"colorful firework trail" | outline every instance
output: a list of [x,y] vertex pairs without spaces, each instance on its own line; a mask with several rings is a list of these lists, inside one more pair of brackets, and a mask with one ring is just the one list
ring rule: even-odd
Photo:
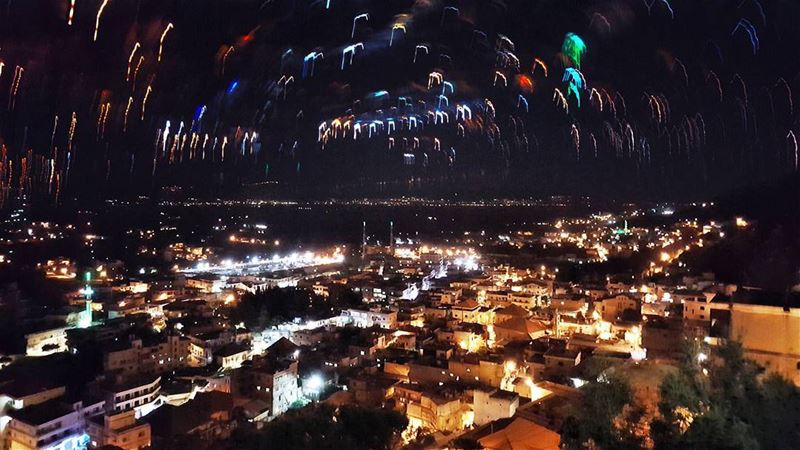
[[587,51],[587,47],[582,38],[574,33],[570,32],[565,37],[562,46],[562,52],[565,56],[575,68],[580,69],[582,60]]
[[732,186],[751,177],[766,177],[798,171],[795,99],[800,61],[793,50],[800,44],[800,30],[790,18],[800,16],[800,5],[786,3],[763,5],[756,0],[717,2],[711,12],[692,1],[634,0],[588,6],[507,1],[453,2],[434,0],[360,1],[154,1],[62,0],[49,17],[33,6],[14,1],[1,16],[0,83],[7,107],[0,114],[0,187],[4,204],[23,195],[56,202],[68,196],[148,193],[171,184],[228,186],[271,179],[296,184],[361,185],[396,180],[444,179],[456,184],[476,176],[495,182],[566,183],[666,193],[685,187]]

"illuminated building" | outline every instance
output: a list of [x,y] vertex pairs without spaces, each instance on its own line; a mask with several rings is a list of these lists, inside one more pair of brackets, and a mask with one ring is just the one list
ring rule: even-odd
[[533,320],[521,317],[517,317],[494,324],[494,332],[498,343],[517,341],[525,341],[537,339],[546,335],[550,329],[548,325],[538,320]]
[[548,376],[558,376],[570,374],[572,370],[581,362],[581,351],[566,348],[566,345],[551,345],[544,355],[545,363],[545,370]]
[[478,302],[474,300],[468,300],[452,305],[449,309],[451,317],[456,320],[469,323],[481,323],[479,319],[480,317],[482,308]]
[[65,280],[74,279],[76,276],[76,264],[68,259],[48,260],[44,266],[40,264],[36,267],[42,267],[45,272],[45,276],[50,279],[56,279]]
[[135,411],[135,417],[138,418],[145,416],[163,404],[160,396],[161,376],[144,376],[121,381],[113,381],[105,384],[103,387],[106,397],[106,404],[109,411],[120,412],[131,410]]
[[140,422],[136,419],[134,409],[121,412],[87,418],[86,427],[93,447],[101,447],[107,445],[115,446],[125,450],[138,450],[149,447],[151,443],[151,432],[149,423]]
[[250,340],[253,335],[245,330],[237,329],[235,330],[216,330],[208,332],[190,335],[188,344],[189,358],[191,364],[200,366],[209,364],[213,361],[216,351],[230,344],[237,343],[241,343]]
[[0,410],[7,408],[15,409],[19,410],[24,408],[46,402],[53,399],[63,396],[65,392],[65,387],[35,380],[17,380],[0,386]]
[[270,358],[255,358],[251,367],[244,367],[234,372],[234,391],[249,398],[257,399],[266,402],[269,408],[271,418],[277,417],[287,411],[293,403],[302,397],[298,383],[298,361]]
[[538,424],[534,421],[521,417],[517,417],[506,427],[479,439],[478,441],[481,448],[489,450],[500,450],[522,448],[526,448],[546,450],[559,450],[561,438],[559,434]]
[[147,374],[152,374],[170,371],[187,364],[187,360],[189,353],[189,341],[185,338],[174,335],[169,335],[164,342],[158,343],[150,346],[144,345],[142,339],[134,339],[128,343],[124,343],[118,349],[107,352],[104,356],[104,369],[108,371],[114,371],[124,375]]
[[221,292],[223,288],[227,285],[227,280],[220,278],[221,277],[210,275],[212,276],[205,276],[191,277],[186,279],[186,288],[198,290],[199,292],[210,293],[216,293]]
[[436,330],[435,335],[438,342],[445,342],[456,345],[463,350],[472,353],[476,352],[486,347],[486,343],[483,336],[483,328],[481,325],[465,323],[451,328],[441,328]]
[[240,367],[245,360],[250,356],[250,346],[248,345],[236,343],[232,343],[226,345],[214,352],[214,357],[219,365],[224,369],[234,369]]
[[468,404],[463,402],[460,394],[449,389],[439,390],[426,390],[417,385],[401,384],[395,387],[394,398],[405,407],[406,415],[411,426],[429,431],[452,432],[460,431],[472,425],[474,416]]
[[74,450],[85,449],[89,442],[89,438],[84,429],[84,418],[79,410],[74,410],[56,399],[9,413],[11,420],[8,426],[8,450]]
[[397,311],[383,308],[375,308],[366,310],[352,308],[342,311],[342,317],[346,318],[349,322],[358,327],[363,328],[369,328],[373,326],[378,326],[385,329],[393,329],[397,327]]
[[506,361],[498,355],[488,354],[490,355],[467,355],[463,357],[455,357],[448,360],[447,373],[451,378],[477,382],[487,386],[501,388],[507,375],[507,370]]
[[714,293],[709,293],[689,291],[676,291],[671,294],[673,301],[683,304],[683,313],[684,319],[702,321],[709,323],[711,319],[711,303],[716,294]]
[[504,322],[511,319],[520,318],[526,318],[530,316],[530,312],[527,310],[517,305],[511,305],[507,306],[494,311],[494,322],[499,323]]
[[474,420],[475,425],[482,425],[498,419],[513,417],[519,405],[519,395],[515,393],[497,389],[489,389],[479,388],[474,390],[473,408],[475,413]]
[[61,327],[57,328],[49,329],[31,333],[25,335],[26,341],[26,356],[45,356],[53,353],[67,351],[67,341],[66,328]]
[[600,313],[603,320],[611,322],[618,320],[622,313],[627,310],[633,310],[640,313],[641,307],[641,301],[638,294],[620,294],[613,297],[603,299],[595,303],[595,308],[600,310]]
[[732,298],[718,297],[708,304],[711,342],[716,342],[720,339],[731,339],[741,343],[745,357],[754,361],[769,372],[779,374],[800,386],[800,296],[793,294],[772,293],[755,290],[739,290]]

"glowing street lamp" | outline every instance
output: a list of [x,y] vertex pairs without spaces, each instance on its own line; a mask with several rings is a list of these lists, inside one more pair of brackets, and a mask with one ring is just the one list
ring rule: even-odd
[[305,388],[308,395],[314,399],[318,399],[321,392],[324,386],[325,382],[324,378],[320,374],[316,373],[310,376],[305,382]]

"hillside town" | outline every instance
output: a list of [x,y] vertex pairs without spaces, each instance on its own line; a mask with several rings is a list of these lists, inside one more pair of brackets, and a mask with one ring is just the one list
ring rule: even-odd
[[[158,247],[158,235],[170,227],[154,230],[130,229],[136,251],[159,264],[135,267],[120,260],[90,259],[88,264],[65,257],[31,262],[37,284],[59,288],[56,304],[40,304],[13,281],[1,286],[0,297],[7,335],[16,337],[0,359],[0,449],[225,449],[235,434],[260,430],[290,412],[327,405],[395,410],[408,421],[392,447],[461,448],[465,441],[486,449],[559,448],[564,424],[585,401],[585,387],[602,381],[610,371],[629,373],[634,391],[656,389],[665,372],[678,366],[688,341],[702,348],[701,363],[713,357],[713,348],[731,340],[740,342],[746,356],[768,372],[800,384],[800,297],[727,282],[710,272],[696,271],[685,257],[758,225],[736,216],[723,221],[672,217],[672,210],[631,210],[576,218],[560,218],[495,235],[475,230],[428,238],[387,224],[385,236],[368,235],[365,222],[361,244],[234,259],[224,256],[234,246],[256,251],[276,243],[262,226],[218,225],[213,232],[231,235],[215,247],[176,241]],[[82,232],[76,225],[7,220],[6,262],[40,240],[71,238],[79,240],[84,261],[103,236]]]

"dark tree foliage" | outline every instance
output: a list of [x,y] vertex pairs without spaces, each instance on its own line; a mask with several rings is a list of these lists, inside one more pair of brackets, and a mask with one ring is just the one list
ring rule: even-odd
[[[641,448],[643,442],[650,442],[649,448],[669,450],[675,449],[706,450],[795,449],[800,441],[800,390],[790,382],[777,375],[764,376],[762,370],[754,363],[746,359],[740,344],[729,342],[713,350],[713,357],[708,360],[697,358],[697,346],[687,346],[687,357],[682,361],[678,371],[668,375],[662,380],[656,413],[646,414],[647,408],[632,399],[629,386],[623,379],[587,385],[585,405],[568,420],[562,431],[562,446],[569,449],[588,448],[612,449],[629,448]],[[642,436],[635,433],[619,433],[619,424],[647,424],[641,428],[650,439],[635,441],[628,438]]]
[[626,257],[611,257],[607,261],[590,263],[577,265],[575,264],[564,264],[559,266],[558,280],[566,282],[577,282],[587,280],[595,280],[598,282],[605,282],[605,275],[610,273],[617,274],[639,274],[648,269],[650,263],[656,256],[651,249],[642,249]]
[[[769,448],[795,448],[790,442],[780,442],[780,438],[773,440],[768,436],[776,432],[790,432],[791,428],[778,431],[768,423],[762,423],[756,426],[754,413],[768,420],[777,419],[764,401],[772,387],[757,378],[760,372],[755,364],[745,359],[740,344],[728,343],[717,349],[719,364],[709,364],[703,367],[698,363],[694,352],[690,349],[678,373],[666,376],[661,385],[659,410],[662,416],[654,420],[653,436],[658,448],[673,449],[746,449]],[[790,391],[797,391],[794,387],[783,382]]]
[[601,382],[588,384],[584,387],[585,399],[583,406],[576,414],[568,418],[562,431],[562,446],[569,449],[583,448],[584,443],[591,441],[601,448],[617,448],[612,429],[612,421],[622,410],[624,406],[632,401],[632,393],[630,385],[626,379],[618,375],[612,375]]
[[580,377],[587,380],[597,380],[600,375],[614,365],[620,364],[618,359],[609,358],[601,356],[594,356],[594,355],[583,361],[579,367],[580,371]]
[[247,327],[258,329],[296,318],[319,319],[336,315],[340,309],[360,304],[361,298],[350,290],[334,290],[328,298],[316,295],[308,289],[292,287],[288,288],[275,288],[258,291],[254,294],[247,294],[243,296],[237,306],[231,311],[230,316],[235,323],[244,322]]
[[369,450],[390,449],[397,440],[401,431],[407,426],[407,418],[393,410],[365,408],[349,405],[336,408],[326,405],[317,405],[288,413],[267,425],[260,431],[239,433],[235,436],[232,448],[239,450],[267,450],[276,449],[319,450],[336,449]]

